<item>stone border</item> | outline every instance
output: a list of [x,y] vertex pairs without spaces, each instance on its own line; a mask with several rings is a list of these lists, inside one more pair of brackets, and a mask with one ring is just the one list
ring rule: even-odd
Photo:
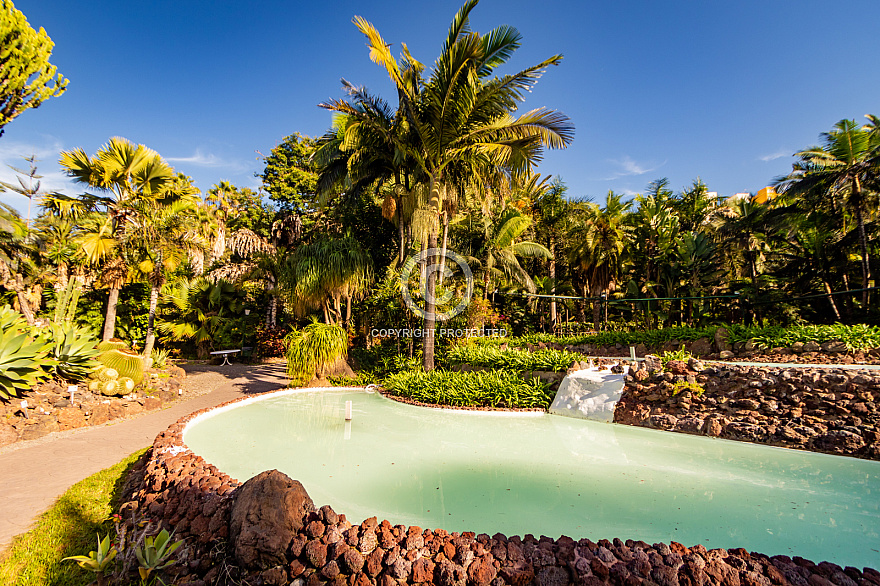
[[[259,527],[249,527],[250,535],[265,535],[275,551],[266,552],[267,544],[258,544],[260,559],[277,559],[272,567],[254,567],[251,562],[237,558],[238,548],[222,547],[225,542],[235,543],[237,535],[231,535],[231,513],[239,504],[240,487],[270,478],[287,477],[276,471],[264,472],[243,485],[191,451],[182,440],[186,425],[222,408],[276,394],[359,388],[354,386],[273,391],[228,402],[184,416],[159,435],[132,475],[129,506],[162,523],[190,542],[192,558],[174,567],[175,583],[202,586],[225,584],[231,574],[239,583],[308,586],[401,586],[430,583],[439,586],[600,586],[604,584],[622,586],[880,586],[880,572],[870,568],[862,570],[826,562],[816,564],[803,558],[780,555],[771,557],[741,549],[706,549],[701,544],[689,548],[677,543],[651,545],[641,541],[602,540],[517,536],[456,533],[378,522],[375,516],[355,526],[327,506],[294,520],[292,538],[281,543]],[[220,558],[235,557],[233,565],[216,562],[220,550],[227,551]],[[291,511],[277,510],[270,517],[291,517]]]

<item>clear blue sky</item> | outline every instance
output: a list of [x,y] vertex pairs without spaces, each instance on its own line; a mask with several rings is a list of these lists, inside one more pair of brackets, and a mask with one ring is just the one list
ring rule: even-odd
[[[630,194],[643,191],[649,182],[665,175],[677,191],[698,176],[722,195],[759,189],[790,169],[792,152],[811,145],[839,119],[880,113],[880,44],[872,28],[880,19],[880,1],[856,0],[831,3],[826,0],[578,1],[483,0],[472,15],[473,29],[483,32],[502,23],[516,26],[523,35],[523,45],[511,61],[511,71],[521,69],[559,52],[566,58],[546,73],[524,107],[546,106],[566,112],[576,126],[575,143],[565,151],[549,151],[538,172],[562,177],[571,194],[602,200],[609,189]],[[340,77],[395,101],[390,81],[368,57],[365,41],[350,21],[357,14],[374,23],[397,54],[401,40],[425,64],[434,63],[459,0],[359,2],[97,2],[71,3],[67,0],[15,0],[33,27],[43,26],[56,43],[52,61],[70,81],[68,92],[13,120],[0,140],[0,179],[12,178],[6,164],[24,164],[17,156],[37,153],[49,187],[71,193],[57,164],[58,150],[82,147],[91,155],[112,136],[122,136],[155,149],[180,171],[192,176],[203,191],[221,180],[256,188],[261,155],[293,131],[318,136],[330,125],[330,114],[315,106],[326,98],[341,97]],[[4,193],[0,198],[22,209],[22,202]]]

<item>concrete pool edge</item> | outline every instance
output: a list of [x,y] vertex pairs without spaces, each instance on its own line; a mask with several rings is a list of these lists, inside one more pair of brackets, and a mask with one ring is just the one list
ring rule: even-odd
[[[512,537],[451,533],[377,523],[374,517],[352,527],[344,517],[323,509],[306,518],[286,556],[285,565],[257,571],[265,583],[289,584],[289,580],[302,580],[301,586],[333,582],[342,576],[348,586],[389,586],[429,582],[443,586],[471,584],[562,586],[566,584],[598,584],[691,586],[711,584],[762,586],[798,586],[799,578],[814,586],[880,586],[880,572],[867,568],[862,571],[825,562],[817,565],[801,558],[772,557],[739,549],[708,551],[700,545],[689,548],[677,543],[651,545],[641,542],[573,540],[564,536],[559,538]],[[189,537],[197,556],[207,556],[214,547],[230,538],[230,513],[241,483],[190,451],[183,438],[187,425],[242,404],[284,394],[307,392],[359,390],[364,387],[333,387],[325,388],[284,389],[238,399],[186,415],[157,436],[143,463],[142,477],[132,493],[140,513],[160,520],[180,537]],[[340,540],[358,552],[352,567],[328,554]],[[366,551],[362,548],[362,536],[390,531],[384,539],[397,545]],[[415,532],[436,545],[412,549],[404,546]],[[382,560],[368,562],[375,550],[382,550]],[[359,555],[365,565],[354,571]],[[210,566],[199,574],[203,577],[212,570]],[[315,550],[324,551],[324,557],[313,555]]]

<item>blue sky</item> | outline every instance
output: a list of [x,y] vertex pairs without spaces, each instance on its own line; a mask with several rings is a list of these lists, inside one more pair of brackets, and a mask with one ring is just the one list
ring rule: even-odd
[[[472,14],[473,29],[484,32],[500,24],[512,24],[523,34],[523,45],[510,62],[510,71],[519,70],[560,52],[566,59],[547,72],[523,108],[545,106],[566,112],[576,126],[574,145],[563,151],[549,151],[538,171],[563,178],[571,196],[602,200],[609,189],[630,194],[643,191],[649,182],[664,175],[679,190],[699,176],[720,195],[757,190],[790,169],[792,152],[814,144],[839,119],[880,112],[880,46],[868,23],[880,22],[880,3],[875,0],[669,1],[569,1],[483,0]],[[47,187],[75,193],[57,164],[59,150],[82,147],[91,155],[112,136],[122,136],[155,149],[177,169],[193,177],[203,191],[221,180],[256,188],[261,156],[292,132],[320,136],[330,124],[330,115],[315,105],[341,93],[341,77],[393,100],[391,81],[369,60],[365,41],[350,21],[357,14],[374,23],[396,54],[404,41],[417,58],[429,65],[437,55],[459,1],[224,2],[71,2],[63,0],[16,0],[33,27],[44,27],[56,43],[52,61],[70,81],[68,92],[13,120],[0,140],[0,180],[13,178],[6,164],[22,165],[21,155],[37,154]],[[22,200],[3,193],[0,199],[23,210]]]

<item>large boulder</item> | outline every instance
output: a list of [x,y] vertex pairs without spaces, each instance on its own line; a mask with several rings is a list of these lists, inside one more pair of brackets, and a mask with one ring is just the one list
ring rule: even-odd
[[699,357],[706,356],[712,352],[712,345],[707,338],[703,337],[696,340],[692,343],[689,350],[692,355]]
[[714,336],[714,340],[715,346],[719,352],[733,350],[728,340],[728,333],[727,329],[723,327],[719,327],[716,331]]
[[301,529],[308,514],[315,511],[314,504],[301,483],[276,470],[270,470],[261,473],[244,483],[238,490],[231,511],[230,540],[236,560],[247,569],[264,569],[287,563],[285,555],[295,534]]

